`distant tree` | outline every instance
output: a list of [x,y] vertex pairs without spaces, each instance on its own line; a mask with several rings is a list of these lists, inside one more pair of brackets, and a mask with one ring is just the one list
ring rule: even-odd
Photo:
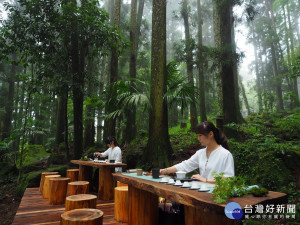
[[15,82],[15,78],[17,71],[16,67],[17,67],[16,63],[17,63],[16,57],[16,53],[13,53],[11,59],[12,63],[10,71],[6,74],[8,74],[6,81],[7,79],[8,86],[8,90],[7,101],[5,107],[5,112],[3,120],[3,125],[1,130],[2,132],[2,136],[1,140],[3,140],[7,138],[11,135],[12,121],[14,102]]
[[[185,37],[186,60],[187,69],[188,79],[192,86],[194,85],[193,66],[193,55],[192,51],[193,49],[192,45],[193,41],[190,34],[188,8],[188,0],[183,0],[182,5],[181,13],[184,21]],[[197,113],[195,101],[190,106],[190,116],[191,130],[194,130],[198,122],[197,117]]]
[[[136,78],[136,74],[137,48],[137,37],[138,33],[137,24],[137,0],[132,0],[131,2],[130,23],[130,51],[129,74],[131,79],[135,79]],[[124,141],[128,143],[134,139],[136,135],[136,108],[134,105],[132,108],[128,109],[127,114],[127,119],[125,131],[124,136]],[[134,85],[131,89],[135,89]]]
[[147,149],[144,156],[146,160],[144,160],[153,166],[164,167],[168,165],[168,157],[170,154],[172,148],[171,148],[168,130],[168,120],[167,105],[164,96],[166,92],[167,85],[166,56],[166,0],[153,0],[152,32],[152,40],[151,63],[151,79],[150,98],[151,108],[149,116],[149,137],[147,145]]
[[271,50],[271,55],[273,74],[275,81],[275,87],[276,99],[277,111],[281,112],[282,111],[284,110],[283,105],[282,93],[281,80],[279,72],[279,66],[278,51],[275,40],[277,35],[275,25],[274,17],[273,12],[270,5],[270,1],[269,0],[265,0],[265,11],[267,19],[269,20],[267,24],[269,29],[269,33],[271,41],[269,42]]
[[[109,80],[109,84],[111,84],[115,82],[119,79],[118,76],[119,57],[118,50],[119,45],[117,41],[113,44],[111,50]],[[115,131],[116,125],[116,120],[112,118],[109,119],[105,121],[104,137],[111,136],[115,136],[116,134],[116,129]],[[115,0],[114,10],[112,10],[113,14],[112,16],[110,17],[114,19],[111,21],[115,27],[119,28],[120,24],[120,16],[121,0]],[[114,111],[116,109],[111,107],[113,106],[111,105],[106,104],[106,108],[105,110],[108,114]],[[115,92],[114,94],[111,90],[106,93],[110,95],[114,96]]]
[[207,119],[205,101],[205,94],[206,90],[205,87],[204,68],[203,48],[202,37],[202,25],[203,21],[202,18],[201,5],[201,1],[199,0],[197,0],[197,12],[198,32],[198,61],[199,79],[199,86],[200,92],[199,90],[200,96],[199,94],[200,100],[200,107],[199,105],[200,111],[200,120],[202,121],[206,121]]
[[220,101],[224,119],[224,123],[238,122],[237,112],[236,97],[235,90],[236,92],[234,77],[234,70],[233,72],[235,54],[233,54],[232,47],[234,43],[232,39],[231,29],[233,29],[231,20],[232,14],[233,0],[225,0],[223,1],[213,0],[214,20],[215,47],[217,48],[219,52],[218,67],[217,71],[220,81],[221,97],[221,101]]

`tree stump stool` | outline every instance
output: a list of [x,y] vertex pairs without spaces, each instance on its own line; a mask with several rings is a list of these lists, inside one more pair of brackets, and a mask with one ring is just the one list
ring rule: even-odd
[[49,203],[53,205],[62,204],[66,203],[65,202],[68,184],[71,180],[70,178],[60,177],[58,178],[51,178],[49,181]]
[[87,208],[83,209],[75,209],[70,211],[64,212],[61,216],[61,225],[103,225],[103,212],[97,209],[90,209]]
[[49,175],[45,176],[44,180],[43,193],[43,198],[44,198],[48,199],[49,197],[50,186],[49,185],[49,180],[52,178],[57,178],[62,176],[60,175],[56,174],[58,175]]
[[80,194],[88,194],[89,192],[89,182],[87,181],[75,181],[77,182],[72,182],[68,183],[67,194],[67,196],[75,195]]
[[65,211],[69,211],[74,209],[87,208],[91,208],[96,209],[97,197],[96,195],[86,194],[79,194],[77,195],[73,195],[66,197],[65,204]]
[[119,186],[121,187],[116,187],[114,190],[115,202],[115,206],[114,210],[115,216],[115,220],[119,221],[120,222],[128,222],[128,186]]
[[119,181],[117,181],[117,187],[126,186],[128,186],[128,184],[123,183]]
[[40,185],[39,190],[42,194],[43,192],[44,180],[45,176],[50,175],[56,175],[60,172],[43,172],[41,175]]
[[66,172],[66,177],[71,179],[71,182],[78,181],[79,173],[79,169],[68,169]]

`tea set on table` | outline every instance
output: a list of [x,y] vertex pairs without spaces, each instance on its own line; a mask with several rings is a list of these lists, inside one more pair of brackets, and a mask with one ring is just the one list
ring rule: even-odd
[[[176,174],[176,178],[168,177],[162,177],[160,182],[184,188],[188,188],[192,190],[197,190],[201,192],[207,192],[211,190],[212,189],[205,184],[201,184],[200,182],[193,180],[190,178],[186,178],[186,172],[181,171],[177,171]],[[190,181],[192,182],[189,182]]]
[[108,163],[115,164],[120,163],[122,162],[117,162],[114,160],[107,160],[109,159],[103,160],[98,160],[98,156],[94,154],[94,159],[88,159],[91,161],[102,163]]

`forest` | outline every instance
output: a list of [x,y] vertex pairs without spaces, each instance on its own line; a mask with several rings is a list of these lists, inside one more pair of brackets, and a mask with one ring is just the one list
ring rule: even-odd
[[[289,195],[289,202],[297,205],[296,220],[278,220],[277,223],[297,224],[300,220],[299,214],[300,182],[300,24],[300,0],[100,0],[0,0],[0,183],[4,188],[16,184],[16,192],[21,196],[26,188],[35,185],[38,181],[37,177],[45,170],[66,170],[70,165],[70,160],[89,158],[97,151],[104,151],[107,146],[103,143],[106,137],[115,135],[121,147],[124,161],[130,169],[139,167],[149,171],[154,167],[164,168],[188,158],[201,148],[194,130],[197,124],[203,121],[211,121],[223,130],[229,141],[230,150],[234,157],[236,175],[243,177],[248,184],[258,184],[268,189],[284,192]],[[267,220],[259,223],[270,224]]]

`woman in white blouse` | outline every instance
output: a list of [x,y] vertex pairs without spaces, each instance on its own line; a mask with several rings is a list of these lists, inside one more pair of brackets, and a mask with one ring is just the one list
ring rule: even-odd
[[174,173],[180,171],[189,172],[199,168],[199,174],[193,175],[192,178],[203,182],[214,183],[216,182],[212,174],[215,170],[216,173],[224,173],[223,177],[230,177],[234,176],[234,161],[231,153],[227,150],[228,148],[227,139],[223,132],[214,126],[212,122],[204,121],[197,125],[195,129],[196,134],[198,135],[198,139],[202,146],[206,146],[205,148],[197,151],[191,158],[173,166],[160,170],[160,174],[165,174]]
[[108,157],[108,161],[111,160],[115,160],[115,162],[122,162],[122,155],[121,150],[118,146],[118,145],[117,141],[115,137],[111,136],[106,139],[105,142],[109,148],[104,152],[103,153],[97,152],[96,152],[93,154],[102,157]]
[[[105,142],[109,148],[104,152],[103,153],[97,152],[94,153],[94,155],[97,155],[101,157],[108,157],[107,161],[109,162],[109,160],[115,160],[115,162],[122,162],[122,153],[120,147],[118,147],[118,144],[116,138],[112,136],[109,136],[105,141]],[[116,167],[115,170],[115,172],[122,172],[122,168],[120,167]]]

